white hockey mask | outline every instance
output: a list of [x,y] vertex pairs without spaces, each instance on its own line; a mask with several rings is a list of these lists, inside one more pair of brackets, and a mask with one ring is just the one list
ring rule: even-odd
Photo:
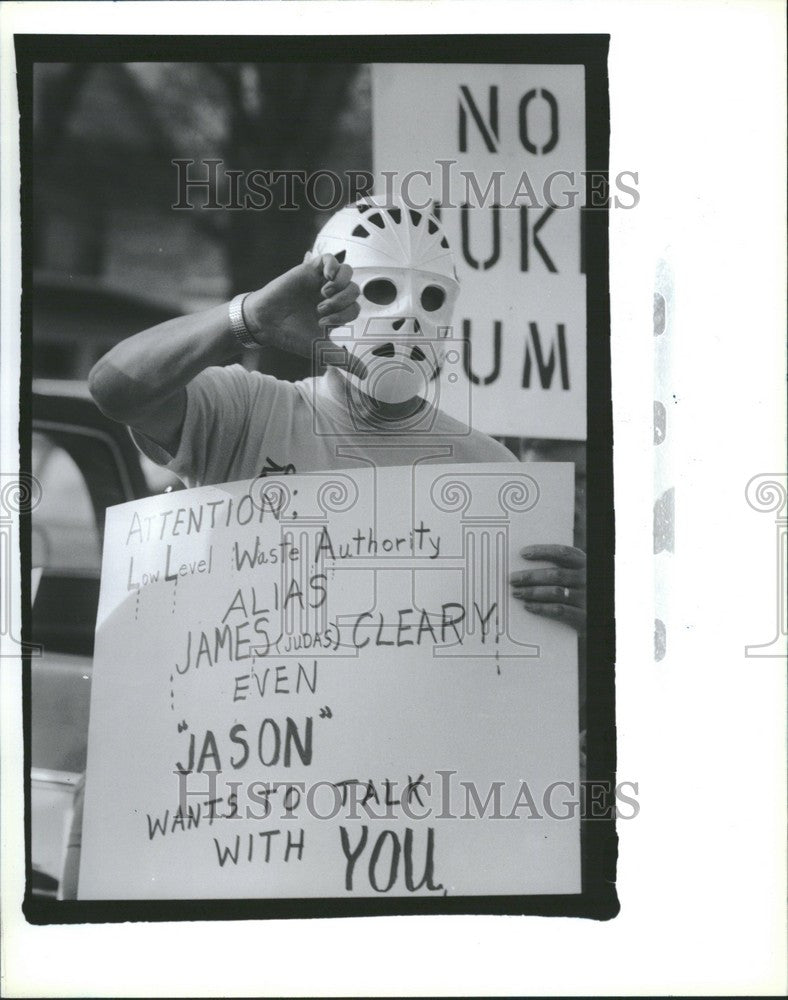
[[453,309],[459,290],[452,254],[440,223],[434,215],[408,208],[402,201],[367,198],[340,211],[327,222],[316,239],[312,254],[330,253],[353,267],[353,279],[360,289],[360,314],[352,325],[331,331],[331,339],[343,344],[363,365],[343,374],[366,395],[379,402],[393,404],[428,395],[431,381],[438,377],[444,361],[444,342],[450,332]]

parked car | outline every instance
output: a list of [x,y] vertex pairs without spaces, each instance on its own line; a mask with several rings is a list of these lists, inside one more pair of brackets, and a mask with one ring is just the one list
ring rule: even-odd
[[43,655],[31,658],[31,853],[33,894],[56,896],[62,871],[75,791],[86,765],[94,635],[99,593],[105,508],[166,490],[183,488],[178,478],[154,465],[137,451],[126,428],[104,417],[91,399],[85,382],[35,380],[33,384],[31,472],[41,484],[41,499],[31,515],[32,616],[30,640],[43,646]]

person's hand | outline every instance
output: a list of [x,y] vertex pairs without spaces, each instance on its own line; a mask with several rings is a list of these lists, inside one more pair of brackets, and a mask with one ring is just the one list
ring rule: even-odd
[[[262,344],[312,358],[314,341],[327,338],[330,327],[340,327],[353,322],[359,314],[358,298],[360,289],[352,280],[352,269],[348,264],[340,263],[331,253],[307,259],[249,296],[244,301],[244,318],[253,336]],[[345,356],[344,348],[336,347],[328,353],[326,360],[341,359]]]
[[581,550],[573,547],[560,545],[532,545],[523,549],[520,554],[525,560],[536,560],[553,563],[550,567],[517,570],[510,575],[513,595],[520,600],[529,611],[560,621],[565,621],[580,633],[584,633],[586,628],[586,554]]

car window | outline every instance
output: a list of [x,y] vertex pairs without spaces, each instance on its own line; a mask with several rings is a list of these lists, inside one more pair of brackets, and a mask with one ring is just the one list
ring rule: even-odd
[[103,531],[106,507],[133,499],[132,472],[113,437],[98,429],[73,423],[40,420],[34,428],[31,470],[41,483],[41,500],[31,515],[31,564],[34,571],[33,588],[32,639],[52,651],[87,656],[92,655],[99,590]]
[[32,513],[32,566],[49,573],[77,576],[99,574],[101,564],[101,538],[94,508],[86,481],[75,461],[67,451],[42,432],[34,432],[32,443],[32,472],[41,485],[41,501]]

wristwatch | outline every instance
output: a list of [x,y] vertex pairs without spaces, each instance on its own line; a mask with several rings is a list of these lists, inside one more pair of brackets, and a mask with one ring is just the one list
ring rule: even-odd
[[229,315],[231,330],[240,344],[247,349],[259,349],[261,345],[253,337],[246,323],[243,312],[243,304],[245,300],[250,293],[241,293],[233,298],[229,306]]

